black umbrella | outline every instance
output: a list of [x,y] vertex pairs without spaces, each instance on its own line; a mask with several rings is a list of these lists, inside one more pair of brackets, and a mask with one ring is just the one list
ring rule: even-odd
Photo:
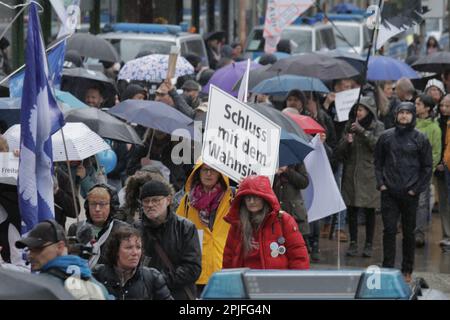
[[450,69],[450,52],[436,52],[420,58],[411,65],[412,68],[418,71],[426,72],[441,73],[445,71],[446,69]]
[[[248,88],[249,90],[253,88],[257,85],[264,80],[272,78],[278,75],[279,73],[280,72],[272,71],[268,71],[268,70],[272,65],[269,64],[252,70],[250,70],[249,77],[249,81]],[[234,91],[239,90],[242,81],[242,77],[236,83],[233,88]]]
[[70,37],[67,42],[67,46],[66,50],[73,50],[78,52],[81,56],[94,58],[105,61],[112,62],[119,62],[120,60],[119,56],[115,48],[106,40],[94,35],[87,33],[77,33]]
[[363,73],[365,66],[366,59],[357,53],[349,52],[337,49],[319,53],[322,55],[325,55],[334,58],[342,60],[348,63],[361,73]]
[[320,54],[312,53],[307,53],[309,54],[297,55],[279,60],[266,71],[280,72],[282,74],[290,74],[313,77],[323,80],[329,80],[351,78],[359,75],[359,72],[353,67],[345,61]]
[[74,300],[74,297],[65,290],[61,280],[52,277],[32,274],[28,273],[9,270],[0,267],[0,300]]
[[273,107],[267,104],[261,103],[260,104],[254,103],[247,103],[250,107],[262,114],[277,124],[283,129],[290,133],[296,134],[306,141],[310,141],[312,137],[307,134],[298,126],[294,120],[280,111]]
[[105,99],[112,99],[116,93],[115,85],[113,80],[105,76],[103,73],[96,71],[83,68],[68,68],[63,70],[62,75],[61,90],[69,92],[75,96],[82,101],[84,102],[86,90],[94,86],[100,87]]
[[80,109],[71,110],[65,113],[65,118],[66,122],[82,122],[101,137],[124,142],[129,143],[142,145],[142,141],[139,137],[134,128],[124,122],[101,110],[96,108],[84,108]]

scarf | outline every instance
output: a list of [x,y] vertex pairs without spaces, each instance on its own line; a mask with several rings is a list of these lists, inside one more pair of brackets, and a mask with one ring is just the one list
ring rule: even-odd
[[209,226],[211,213],[217,209],[219,205],[224,192],[220,183],[218,183],[214,186],[210,192],[206,192],[203,188],[202,184],[198,183],[193,189],[190,193],[189,197],[190,203],[194,208],[198,210],[201,221],[207,226]]

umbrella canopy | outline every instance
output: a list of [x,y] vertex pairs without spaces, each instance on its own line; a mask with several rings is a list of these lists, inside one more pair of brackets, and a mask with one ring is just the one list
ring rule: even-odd
[[[278,59],[276,60],[280,60],[291,56],[291,54],[285,52],[277,51],[273,53],[272,54]],[[254,62],[259,63],[260,60],[262,56],[263,55],[259,56],[255,59],[253,60]]]
[[312,118],[308,116],[295,114],[291,113],[287,113],[287,115],[291,118],[303,129],[305,133],[309,134],[324,133],[326,132],[324,128],[317,122]]
[[279,167],[281,167],[296,164],[303,162],[304,158],[312,151],[314,150],[309,144],[301,139],[296,135],[285,130],[281,130],[280,142],[279,153]]
[[[168,69],[169,55],[157,54],[154,54],[146,56],[140,58],[128,61],[120,71],[118,77],[119,80],[134,80],[152,82],[160,82],[166,79]],[[179,77],[184,75],[193,74],[194,70],[193,66],[183,57],[179,56],[177,60],[175,73],[175,77]]]
[[74,300],[74,297],[65,290],[60,279],[23,272],[8,270],[5,268],[0,268],[0,300]]
[[[218,87],[224,91],[236,97],[237,97],[238,93],[238,89],[234,91],[234,86],[239,79],[241,79],[245,72],[247,67],[247,61],[240,62],[234,62],[224,67],[217,70],[213,75],[207,84],[203,88],[202,93],[209,93],[210,85],[214,85]],[[251,62],[250,69],[251,70],[261,67],[262,66],[254,62]]]
[[441,73],[445,70],[450,68],[450,52],[444,51],[436,52],[420,58],[411,65],[414,70],[425,72]]
[[329,80],[349,78],[359,75],[359,72],[353,67],[345,61],[316,53],[308,53],[301,55],[297,55],[287,58],[278,61],[269,68],[268,71],[272,71],[279,72],[283,74],[292,74],[317,78],[324,80]]
[[124,142],[134,144],[142,145],[142,141],[136,132],[134,128],[122,121],[109,114],[108,113],[96,108],[87,108],[83,109],[71,110],[65,113],[65,118],[66,122],[81,122],[88,126],[91,130],[95,132],[101,137]]
[[79,78],[92,80],[104,83],[113,85],[114,84],[113,80],[107,77],[104,73],[84,68],[65,68],[62,72],[62,77],[65,78]]
[[360,55],[359,54],[338,49],[328,51],[319,53],[327,56],[338,59],[343,60],[348,63],[361,73],[363,73],[365,67],[365,63],[366,59]]
[[[248,86],[249,90],[253,88],[261,82],[261,81],[272,78],[278,75],[279,75],[279,73],[274,71],[269,71],[267,70],[271,67],[270,63],[269,65],[262,66],[257,68],[250,71],[249,76],[249,82]],[[238,91],[240,87],[243,76],[244,75],[242,75],[233,87],[232,90],[234,91]]]
[[420,78],[420,75],[409,66],[405,63],[399,60],[390,57],[384,56],[370,56],[368,66],[367,79],[372,81],[376,81],[391,80],[395,81],[403,77],[411,79],[415,79]]
[[[6,122],[7,127],[20,123],[21,98],[0,98],[0,119]],[[88,106],[86,105],[71,94],[67,92],[56,90],[56,99],[59,105],[63,111],[67,111],[72,109],[83,108],[88,108]]]
[[[63,128],[69,161],[80,161],[90,157],[100,152],[111,149],[110,147],[101,137],[91,130],[84,123],[67,123]],[[52,136],[53,158],[53,162],[65,162],[66,158],[61,131],[60,129],[54,134]],[[17,124],[9,128],[4,134],[5,137],[11,150],[18,149],[20,148],[20,132],[21,128],[19,124]]]
[[269,105],[261,103],[260,104],[254,103],[246,103],[253,109],[262,114],[280,126],[281,128],[290,133],[292,133],[300,137],[303,141],[308,142],[311,140],[311,137],[304,132],[291,118],[280,111]]
[[131,123],[139,124],[145,127],[156,129],[165,133],[186,138],[197,141],[202,141],[202,134],[194,126],[194,122],[193,120],[169,105],[159,102],[154,101],[134,100],[125,100],[109,110],[108,112]]
[[250,91],[254,93],[258,93],[272,95],[286,95],[290,91],[294,89],[298,89],[304,91],[310,91],[328,93],[329,91],[322,81],[316,78],[307,77],[291,75],[281,75],[265,80],[261,82]]
[[81,56],[94,58],[105,61],[112,62],[119,62],[120,60],[119,56],[115,48],[106,40],[94,35],[87,33],[78,33],[71,36],[68,40],[66,49],[67,51],[72,50],[77,51]]

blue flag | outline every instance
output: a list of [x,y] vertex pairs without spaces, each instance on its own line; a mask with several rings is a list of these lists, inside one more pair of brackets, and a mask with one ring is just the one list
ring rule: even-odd
[[[66,40],[62,40],[58,45],[48,51],[48,63],[50,75],[49,79],[52,83],[55,88],[58,89],[60,88],[62,73],[64,62],[66,46]],[[22,96],[24,76],[25,76],[25,71],[21,71],[11,77],[9,80],[10,97],[18,98]]]
[[31,230],[36,223],[47,219],[54,219],[54,203],[52,171],[53,167],[52,143],[51,135],[61,128],[64,123],[63,115],[58,107],[50,87],[48,65],[41,33],[40,23],[35,3],[30,3],[29,20],[27,33],[26,56],[26,66],[25,70],[23,94],[21,106],[21,135],[20,156],[18,180],[19,206],[22,219],[25,225],[25,232]]

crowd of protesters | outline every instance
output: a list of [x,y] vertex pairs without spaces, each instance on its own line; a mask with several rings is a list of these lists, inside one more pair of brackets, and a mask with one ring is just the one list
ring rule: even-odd
[[[409,282],[414,266],[415,247],[424,247],[432,209],[439,211],[442,221],[442,246],[450,248],[450,134],[447,130],[450,112],[450,71],[443,71],[442,79],[431,79],[421,93],[409,79],[403,78],[395,82],[364,83],[359,79],[340,79],[328,84],[332,92],[325,95],[297,90],[290,91],[282,101],[271,96],[255,95],[249,98],[284,111],[312,117],[326,130],[321,136],[337,183],[348,210],[310,224],[301,192],[310,182],[304,163],[278,168],[273,186],[265,176],[249,176],[238,184],[198,159],[191,159],[191,163],[178,164],[173,158],[172,151],[175,145],[168,133],[156,131],[149,135],[148,127],[134,126],[144,142],[141,146],[122,143],[112,145],[118,159],[115,170],[104,176],[94,159],[55,165],[55,221],[40,222],[26,237],[11,245],[9,227],[21,228],[16,188],[0,184],[0,235],[2,260],[14,264],[21,260],[16,248],[26,248],[31,270],[66,281],[70,276],[64,268],[73,263],[82,270],[83,290],[71,293],[78,297],[129,299],[194,299],[199,296],[212,274],[224,268],[287,269],[310,269],[310,262],[321,261],[319,238],[332,237],[349,244],[346,253],[350,260],[354,256],[372,257],[374,236],[382,231],[384,257],[381,266],[391,268],[395,267],[396,249],[395,239],[400,221],[403,238],[401,271]],[[207,110],[207,96],[200,91],[218,68],[243,59],[241,43],[224,44],[221,38],[206,38],[210,69],[203,67],[198,56],[190,54],[185,58],[194,65],[195,74],[179,78],[176,85],[164,80],[153,93],[145,82],[117,83],[118,92],[107,92],[100,86],[90,86],[81,98],[91,108],[109,108],[108,101],[123,101],[128,99],[153,100],[167,104],[193,119],[202,121]],[[363,86],[363,96],[352,108],[347,122],[338,122],[335,101],[336,93]],[[74,178],[79,206],[73,204],[68,175]],[[365,224],[365,241],[362,247],[358,244],[359,219]],[[277,59],[275,55],[263,55],[260,64],[274,63]],[[282,40],[277,50],[288,52],[289,41]],[[0,136],[0,151],[8,152],[7,141]],[[74,62],[83,60],[73,52],[65,58]],[[67,223],[83,213],[87,219],[77,223]],[[376,216],[381,213],[383,226],[376,227]],[[426,51],[438,50],[431,42]],[[83,260],[78,256],[80,248],[86,254]],[[75,238],[77,246],[70,244]]]

